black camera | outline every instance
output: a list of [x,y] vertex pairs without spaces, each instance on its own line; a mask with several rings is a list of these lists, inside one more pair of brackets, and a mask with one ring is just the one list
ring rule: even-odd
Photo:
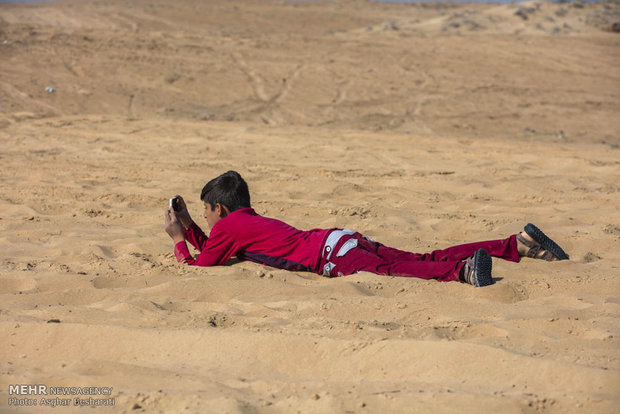
[[176,197],[170,199],[170,208],[171,206],[174,211],[179,211],[180,208],[179,203],[179,199]]

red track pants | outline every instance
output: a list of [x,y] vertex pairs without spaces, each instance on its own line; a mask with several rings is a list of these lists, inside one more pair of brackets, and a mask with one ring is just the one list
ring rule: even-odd
[[[353,239],[357,240],[357,246],[349,250],[341,257],[332,256],[329,261],[335,266],[329,271],[329,276],[343,276],[365,271],[381,275],[408,277],[415,277],[425,279],[436,279],[440,281],[459,281],[459,273],[467,258],[471,256],[480,248],[485,249],[491,256],[515,262],[520,260],[517,249],[516,234],[506,239],[478,242],[454,246],[443,250],[438,250],[425,254],[412,253],[385,246],[377,242],[369,240],[359,233],[355,233],[341,238],[332,250],[338,251],[343,244]],[[326,260],[322,259],[321,267],[325,264]]]

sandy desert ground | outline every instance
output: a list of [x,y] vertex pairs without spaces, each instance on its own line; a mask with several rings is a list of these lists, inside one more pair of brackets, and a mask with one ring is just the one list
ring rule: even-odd
[[[620,3],[387,4],[364,1],[71,1],[0,5],[0,411],[8,413],[373,413],[620,413],[620,70]],[[363,274],[333,279],[302,272],[286,272],[246,262],[211,268],[193,268],[177,264],[162,222],[169,196],[183,194],[196,221],[205,226],[198,194],[207,180],[231,168],[240,171],[248,181],[256,212],[288,221],[299,228],[336,227],[353,228],[389,245],[419,252],[475,240],[501,238],[519,231],[528,222],[534,222],[565,247],[572,260],[555,263],[524,259],[520,264],[494,261],[495,285],[477,289],[467,285]],[[40,406],[41,400],[68,397],[9,394],[14,384],[40,384],[50,387],[112,387],[113,407]],[[10,398],[34,398],[38,407],[9,405]]]

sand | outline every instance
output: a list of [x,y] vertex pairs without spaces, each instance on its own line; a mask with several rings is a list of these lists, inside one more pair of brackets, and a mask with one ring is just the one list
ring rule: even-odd
[[[422,412],[459,413],[617,413],[620,406],[620,195],[620,37],[613,31],[620,12],[618,3],[426,4],[387,4],[358,1],[311,2],[275,1],[75,1],[0,5],[0,411],[11,413],[82,413],[87,407],[41,407],[41,398],[75,398],[113,401],[115,405],[92,408],[95,413],[399,413]],[[555,263],[524,259],[520,264],[494,260],[495,285],[477,289],[467,285],[365,274],[329,279],[310,273],[281,271],[251,263],[197,269],[177,264],[162,219],[169,196],[183,194],[196,221],[206,229],[198,193],[207,180],[232,168],[247,179],[256,211],[302,228],[352,227],[381,242],[419,253],[464,242],[507,237],[533,221],[565,248],[572,260]],[[52,395],[51,387],[105,387],[106,395]],[[44,384],[48,395],[15,395],[11,384]],[[37,407],[9,405],[9,398],[36,400]]]

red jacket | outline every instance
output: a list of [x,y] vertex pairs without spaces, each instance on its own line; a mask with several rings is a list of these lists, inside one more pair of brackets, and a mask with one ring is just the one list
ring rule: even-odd
[[224,265],[233,255],[242,260],[248,260],[282,269],[309,271],[319,273],[319,263],[321,259],[322,248],[331,229],[316,229],[305,231],[299,230],[279,220],[260,216],[251,208],[244,208],[232,212],[217,222],[211,230],[209,237],[194,223],[185,233],[186,240],[201,252],[195,260],[189,252],[186,242],[180,242],[175,245],[175,254],[179,262],[184,262],[190,265],[203,266]]

